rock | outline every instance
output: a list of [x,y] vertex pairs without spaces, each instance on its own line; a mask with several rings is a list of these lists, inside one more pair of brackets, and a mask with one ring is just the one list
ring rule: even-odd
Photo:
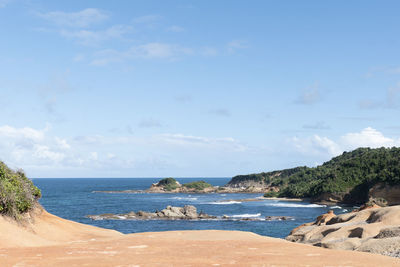
[[183,220],[206,219],[213,219],[218,217],[212,216],[201,212],[198,215],[196,207],[189,205],[182,207],[178,207],[168,206],[164,209],[160,211],[155,211],[154,213],[142,211],[134,212],[130,212],[126,214],[111,214],[91,215],[85,216],[93,220],[122,220],[126,219],[135,220],[133,219],[140,220],[149,220],[153,219],[164,220],[176,220],[180,219]]
[[266,215],[265,220],[270,221],[274,221],[278,220],[279,221],[283,221],[293,219],[293,217],[287,216],[267,216]]
[[336,216],[333,211],[334,210],[329,210],[328,213],[318,216],[315,223],[317,225],[323,225],[325,224],[333,218],[336,217]]
[[369,199],[382,206],[400,205],[400,185],[391,185],[380,183],[379,183],[370,188],[369,193]]
[[198,217],[197,210],[194,206],[190,205],[185,205],[183,208],[183,212],[187,218],[188,217],[190,219],[197,219]]
[[348,213],[335,216],[332,212],[319,216],[315,222],[305,224],[294,229],[286,239],[293,242],[299,242],[327,248],[363,251],[398,257],[400,254],[400,206],[380,207],[370,205],[366,208]]

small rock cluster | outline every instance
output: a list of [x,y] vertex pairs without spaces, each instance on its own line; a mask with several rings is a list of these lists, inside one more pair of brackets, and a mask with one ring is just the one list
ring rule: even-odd
[[213,219],[217,217],[206,214],[202,212],[198,213],[196,207],[191,205],[187,205],[183,207],[176,207],[168,206],[164,209],[160,211],[150,212],[140,211],[136,212],[131,212],[124,214],[112,214],[90,215],[86,216],[93,220],[125,220],[129,219],[134,220],[149,220],[153,219],[176,220],[183,220],[206,219]]

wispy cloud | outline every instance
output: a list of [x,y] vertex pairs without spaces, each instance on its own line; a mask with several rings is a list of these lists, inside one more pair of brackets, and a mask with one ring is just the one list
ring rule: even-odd
[[386,92],[386,99],[381,100],[371,99],[367,99],[361,100],[358,104],[359,108],[364,109],[376,109],[380,108],[389,109],[395,109],[400,107],[400,83],[399,83],[395,86],[393,86],[389,88]]
[[133,21],[134,23],[145,24],[151,24],[157,22],[162,19],[162,16],[152,14],[154,15],[146,15],[134,18]]
[[57,112],[57,106],[59,101],[61,97],[63,97],[68,93],[72,91],[73,89],[68,80],[68,70],[67,72],[61,73],[50,78],[48,82],[38,89],[38,93],[43,102],[44,109],[47,113],[51,115],[55,115],[59,120],[62,115]]
[[71,12],[55,11],[44,13],[37,13],[38,16],[60,26],[66,27],[70,27],[85,28],[90,26],[104,21],[109,18],[108,14],[98,9],[94,8],[88,8],[83,10],[75,12]]
[[161,140],[170,144],[182,146],[204,146],[216,148],[220,148],[222,147],[227,148],[231,150],[236,150],[243,151],[249,149],[247,146],[242,144],[233,138],[229,137],[223,138],[212,138],[197,136],[178,134],[163,134],[156,137]]
[[13,0],[0,0],[0,8],[4,8]]
[[149,119],[144,119],[137,125],[141,128],[158,128],[164,126],[158,120],[151,118],[147,118]]
[[180,96],[176,96],[175,99],[178,102],[183,103],[187,103],[192,101],[192,99],[193,101],[192,96],[188,95],[178,95]]
[[208,46],[201,48],[201,49],[200,53],[204,56],[216,56],[218,54],[218,50],[216,48],[212,47],[209,47]]
[[244,49],[249,47],[248,42],[243,40],[232,40],[227,44],[227,48],[228,52],[233,53],[237,51],[237,50]]
[[219,109],[214,109],[209,111],[209,113],[217,116],[228,117],[232,116],[231,115],[231,113],[228,109],[222,108],[217,108]]
[[326,123],[322,121],[319,121],[313,124],[304,124],[303,127],[304,129],[319,130],[325,130],[330,129],[330,126],[326,124]]
[[315,84],[304,90],[303,91],[298,97],[295,101],[296,104],[308,105],[312,105],[318,103],[320,100],[321,102],[321,97],[320,93],[319,86],[316,82]]
[[91,63],[93,65],[97,65],[99,66],[106,65],[113,62],[121,62],[129,60],[141,58],[142,59],[162,59],[177,60],[183,56],[188,55],[193,53],[192,49],[173,44],[161,43],[149,43],[140,45],[133,46],[129,49],[125,51],[121,51],[110,49],[97,52],[94,58]]
[[169,32],[174,32],[178,33],[180,32],[184,32],[185,30],[184,28],[176,25],[172,25],[174,26],[170,26],[165,30]]
[[75,30],[65,30],[63,29],[59,31],[60,35],[67,38],[74,40],[78,43],[84,45],[93,46],[97,45],[101,42],[108,40],[112,40],[118,38],[122,38],[126,34],[132,31],[133,28],[131,26],[123,25],[115,25],[110,27],[103,30],[89,30],[85,29]]

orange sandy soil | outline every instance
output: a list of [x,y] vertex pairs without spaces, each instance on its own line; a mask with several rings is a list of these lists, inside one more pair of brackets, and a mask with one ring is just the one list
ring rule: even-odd
[[124,235],[118,232],[81,224],[63,219],[40,210],[33,216],[34,220],[21,226],[9,219],[0,216],[0,266],[50,266],[54,267],[69,266],[213,266],[350,266],[400,266],[400,259],[360,252],[332,250],[294,243],[279,239],[260,236],[249,232],[231,231],[178,231],[145,233]]

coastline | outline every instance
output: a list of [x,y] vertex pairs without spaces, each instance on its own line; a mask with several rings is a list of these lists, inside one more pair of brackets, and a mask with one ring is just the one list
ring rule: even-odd
[[267,237],[248,232],[213,230],[150,232],[125,235],[115,231],[82,224],[62,219],[43,210],[36,213],[29,224],[22,225],[0,216],[0,225],[2,229],[0,235],[0,266],[7,266],[75,266],[181,266],[185,265],[198,266],[223,266],[227,265],[258,266],[262,263],[266,266],[297,266],[301,264],[309,266],[320,266],[328,264],[332,266],[400,266],[400,259],[362,252],[333,250],[302,244],[293,243],[282,239]]

